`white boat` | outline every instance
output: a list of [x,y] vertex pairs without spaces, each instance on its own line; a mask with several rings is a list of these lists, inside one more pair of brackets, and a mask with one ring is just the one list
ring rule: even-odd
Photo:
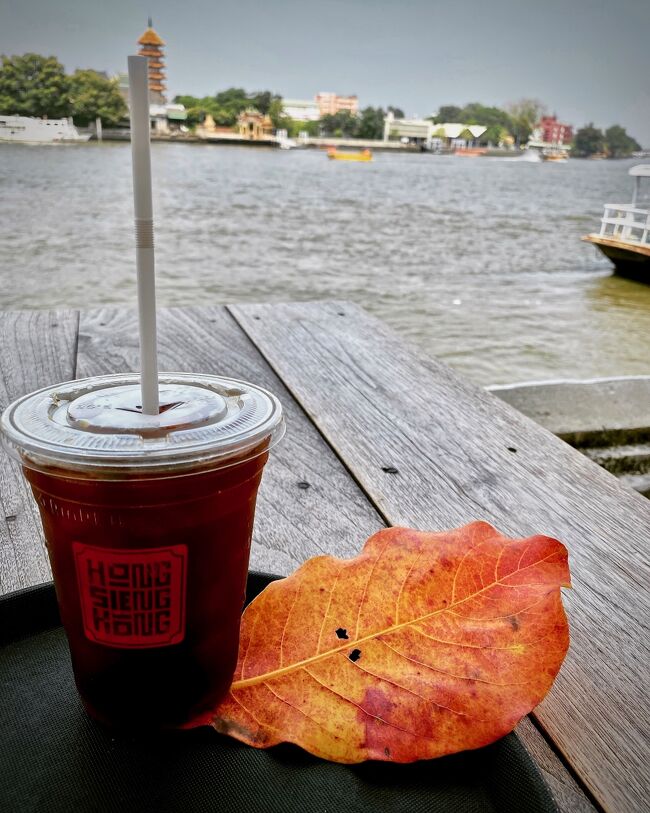
[[19,116],[0,115],[0,141],[35,144],[54,143],[76,143],[85,142],[90,139],[91,134],[80,134],[74,125],[71,118],[55,119],[43,119]]
[[582,239],[596,245],[614,264],[618,273],[624,276],[650,283],[650,207],[640,205],[641,178],[650,179],[650,165],[639,164],[630,168],[629,173],[635,180],[632,202],[627,204],[606,203],[599,233],[586,235]]

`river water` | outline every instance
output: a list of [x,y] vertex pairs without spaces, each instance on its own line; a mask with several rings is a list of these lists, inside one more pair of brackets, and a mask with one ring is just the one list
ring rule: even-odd
[[[648,342],[650,335],[650,287],[611,276],[609,263],[579,237],[597,228],[604,201],[629,202],[632,187],[626,170],[636,162],[570,161],[565,164],[540,164],[504,159],[378,154],[371,164],[328,161],[322,151],[285,151],[228,146],[156,143],[152,145],[159,304],[170,305],[335,298],[355,300],[429,354],[438,356],[480,384],[546,379],[649,373]],[[0,145],[0,308],[86,307],[107,303],[135,305],[135,284],[129,144],[116,143],[63,146]]]

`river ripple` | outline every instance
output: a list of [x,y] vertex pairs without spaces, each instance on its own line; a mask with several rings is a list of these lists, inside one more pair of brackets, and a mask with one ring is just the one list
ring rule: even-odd
[[[594,162],[573,160],[565,164],[536,164],[498,159],[378,154],[372,164],[331,162],[320,152],[172,144],[153,144],[159,303],[165,305],[350,298],[374,313],[427,353],[439,357],[479,383],[648,373],[648,337],[650,333],[650,287],[610,276],[610,264],[578,238],[597,227],[604,201],[629,201],[631,189],[627,171],[634,162]],[[38,147],[0,144],[0,308],[86,307],[103,304],[135,304],[135,289],[129,144],[109,143]]]

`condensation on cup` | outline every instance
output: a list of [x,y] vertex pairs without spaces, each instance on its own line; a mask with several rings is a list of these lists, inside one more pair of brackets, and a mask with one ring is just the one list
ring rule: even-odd
[[252,384],[209,375],[161,374],[159,381],[160,415],[142,413],[140,379],[135,375],[103,376],[51,386],[14,401],[4,412],[1,425],[4,445],[21,463],[40,510],[62,621],[68,638],[76,684],[88,714],[104,723],[126,729],[190,727],[208,722],[211,711],[228,690],[237,659],[240,617],[244,598],[257,491],[269,452],[285,433],[281,405],[274,395]]

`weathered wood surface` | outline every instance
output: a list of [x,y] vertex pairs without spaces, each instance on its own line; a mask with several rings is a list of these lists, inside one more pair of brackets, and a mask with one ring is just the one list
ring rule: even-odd
[[525,745],[550,789],[552,794],[561,813],[596,813],[596,809],[573,776],[567,769],[564,763],[549,745],[537,729],[530,717],[526,717],[517,725],[516,732]]
[[353,305],[295,303],[281,306],[236,305],[230,309],[279,376],[320,429],[389,523],[436,529],[451,527],[482,517],[513,536],[546,533],[562,539],[569,549],[574,589],[565,593],[572,634],[571,650],[551,693],[536,711],[538,721],[605,810],[625,813],[644,809],[648,796],[648,766],[650,762],[648,685],[650,600],[647,549],[650,538],[650,501],[623,486],[611,475],[490,394],[459,378],[447,367],[428,358],[425,365],[392,333]]
[[[371,503],[323,438],[317,415],[315,427],[232,317],[221,307],[161,310],[159,318],[160,369],[210,372],[255,380],[278,394],[287,412],[288,434],[267,465],[259,500],[251,566],[285,574],[310,555],[327,552],[342,556],[354,555],[366,537],[385,523]],[[0,331],[4,331],[5,365],[1,368],[3,377],[2,404],[21,394],[60,379],[137,369],[138,352],[136,314],[123,309],[106,308],[82,313],[77,334],[77,313],[30,312],[0,315]],[[16,519],[24,528],[19,536],[0,535],[0,560],[5,577],[0,592],[40,583],[50,578],[37,511],[17,466],[10,465],[11,481],[4,474],[0,487],[3,500],[10,494]],[[524,720],[517,730],[545,775],[563,813],[587,813],[594,810],[565,767],[533,725]]]
[[[20,396],[56,381],[74,379],[78,315],[76,311],[18,311],[2,313],[0,326],[0,411],[12,401]],[[14,590],[51,580],[51,573],[45,549],[38,510],[18,464],[0,452],[0,595]]]

